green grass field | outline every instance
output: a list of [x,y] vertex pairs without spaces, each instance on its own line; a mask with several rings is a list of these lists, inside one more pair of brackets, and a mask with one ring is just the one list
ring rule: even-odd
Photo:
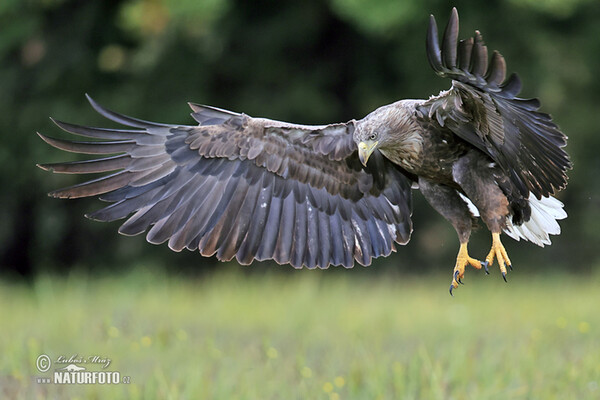
[[[513,271],[507,286],[497,274],[486,276],[471,269],[453,298],[448,295],[449,276],[414,276],[406,278],[371,278],[365,273],[302,271],[287,274],[245,275],[240,267],[229,267],[226,272],[201,279],[186,279],[140,270],[109,278],[91,278],[75,274],[69,278],[41,277],[31,286],[0,283],[0,397],[26,399],[46,398],[211,399],[600,399],[600,276],[532,275]],[[51,377],[55,365],[45,375],[36,369],[36,358],[44,353],[54,360],[61,355],[100,356],[112,359],[109,369],[131,378],[130,384],[108,385],[60,385],[35,383],[37,377]],[[85,364],[89,371],[103,370],[97,365]]]

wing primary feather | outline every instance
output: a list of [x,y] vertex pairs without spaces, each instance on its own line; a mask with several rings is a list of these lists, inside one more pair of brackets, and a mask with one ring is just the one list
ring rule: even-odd
[[522,85],[520,79],[516,73],[512,73],[506,81],[500,86],[502,90],[501,95],[506,98],[514,98],[521,90]]
[[365,222],[368,232],[370,239],[371,253],[372,257],[377,257],[385,253],[385,238],[379,230],[376,220],[372,218],[368,218]]
[[[204,181],[198,185],[197,180],[190,181],[189,186],[195,186],[199,189],[195,193],[203,193],[203,196],[196,198],[200,200],[195,205],[192,219],[195,221],[194,236],[201,238],[205,232],[204,227],[216,207],[221,199],[223,194],[224,187],[217,184],[217,179],[214,177],[204,177]],[[168,217],[163,218],[148,232],[147,239],[152,243],[161,243],[167,240],[179,230],[179,221],[173,217],[174,211],[166,212],[162,213]]]
[[486,80],[489,84],[494,86],[498,86],[504,81],[506,74],[506,64],[504,59],[502,55],[498,51],[494,51],[492,57],[491,62],[486,75]]
[[319,213],[317,209],[309,203],[306,203],[307,213],[307,233],[305,257],[305,264],[310,270],[316,267],[318,263],[318,250],[319,244],[323,241],[327,241],[327,238],[321,239],[319,235],[318,223]]
[[255,207],[250,218],[250,225],[246,235],[235,256],[241,264],[249,264],[256,257],[258,248],[263,238],[263,233],[267,223],[271,205],[273,175],[264,173],[262,185]]
[[215,225],[225,211],[235,192],[236,188],[239,183],[239,179],[232,176],[230,171],[226,167],[221,176],[224,182],[215,183],[215,188],[212,190],[218,190],[218,192],[222,194],[219,201],[215,201],[211,208],[207,207],[202,209],[202,213],[206,213],[205,222],[201,232],[203,235],[212,230]]
[[167,181],[175,180],[177,178],[176,173],[173,173],[167,177],[164,177],[156,181],[150,183],[146,185],[134,187],[127,185],[112,192],[103,195],[98,198],[102,201],[109,202],[117,202],[122,200],[139,196],[146,192],[155,188],[160,187],[167,184]]
[[237,215],[231,224],[231,227],[224,240],[220,245],[217,256],[224,260],[230,260],[235,256],[248,232],[249,228],[252,223],[253,213],[259,196],[262,183],[262,173],[258,182],[250,183],[242,200],[239,204],[232,203],[230,207],[234,209],[230,214],[234,215],[237,211]]
[[364,225],[364,221],[357,216],[354,212],[351,221],[354,234],[354,247],[353,251],[354,255],[354,259],[358,261],[359,264],[364,266],[369,264],[371,252],[371,248],[370,239],[365,235],[368,234]]
[[106,222],[121,219],[126,217],[132,213],[137,211],[151,202],[159,188],[154,188],[156,189],[147,192],[141,195],[131,199],[124,199],[94,212],[84,215],[88,218],[93,220]]
[[271,259],[274,258],[274,254],[278,240],[281,216],[283,204],[283,199],[272,194],[268,214],[260,243],[256,252],[256,259],[261,260]]
[[84,183],[57,190],[49,193],[49,196],[57,198],[76,198],[94,196],[112,191],[128,184],[131,180],[134,174],[126,171],[120,171],[120,172],[89,181]]
[[330,219],[333,217],[319,210],[315,218],[318,226],[318,234],[319,240],[317,246],[317,265],[321,268],[327,268],[333,261],[331,258],[331,249],[332,241],[336,239],[330,234]]
[[187,103],[193,111],[190,115],[202,126],[222,124],[232,118],[241,116],[241,114],[222,109],[215,107],[203,105],[192,103]]
[[213,255],[220,247],[231,227],[231,223],[238,214],[234,210],[239,212],[239,208],[248,189],[247,183],[242,179],[237,178],[232,178],[228,184],[231,189],[226,191],[204,230],[206,232],[200,243],[202,254],[206,256]]
[[75,174],[108,172],[128,167],[131,163],[131,157],[128,155],[117,155],[119,156],[108,157],[99,159],[80,161],[67,162],[63,163],[38,164],[39,167],[45,170],[57,173]]
[[340,216],[338,212],[334,212],[329,218],[329,231],[330,237],[331,253],[330,262],[335,265],[339,265],[343,264],[345,256],[344,255],[345,251],[343,241],[343,233],[341,225],[341,220]]
[[140,186],[142,187],[146,185],[161,179],[170,176],[174,172],[175,168],[171,163],[165,163],[165,164],[153,166],[147,170],[140,173],[136,174],[129,184],[135,187]]
[[471,60],[471,56],[474,42],[472,37],[467,39],[460,41],[458,47],[458,66],[463,72],[468,73],[470,68]]
[[48,144],[56,148],[69,152],[83,154],[113,154],[127,152],[131,150],[135,145],[135,140],[133,140],[106,142],[84,142],[72,141],[48,137],[38,132],[38,136]]
[[459,19],[457,9],[454,7],[451,12],[451,14],[443,37],[442,54],[443,63],[445,67],[452,69],[456,67],[457,49],[457,44],[459,28]]
[[472,63],[471,72],[477,77],[483,77],[487,69],[487,47],[483,43],[483,39],[479,31],[475,31],[475,41],[473,49]]
[[290,192],[283,200],[281,216],[279,224],[277,244],[276,244],[273,257],[278,263],[282,264],[290,262],[291,258],[291,251],[295,227],[295,215],[296,209],[294,195]]
[[[169,247],[176,251],[180,251],[187,247],[190,248],[190,242],[197,236],[202,235],[203,237],[198,246],[202,255],[207,256],[211,256],[216,252],[217,248],[214,242],[218,239],[222,227],[221,223],[224,210],[221,210],[220,214],[210,214],[204,209],[211,209],[211,204],[215,203],[215,199],[219,200],[224,192],[217,186],[212,186],[210,193],[199,201],[194,201],[199,198],[189,200],[174,213],[165,224],[166,229],[174,232],[169,239]],[[208,229],[204,225],[209,217],[214,218],[218,221]],[[206,193],[206,189],[200,189],[199,193]]]
[[341,220],[341,229],[343,248],[344,248],[343,255],[343,260],[342,265],[346,268],[350,268],[354,265],[355,243],[354,233],[351,221],[345,220]]
[[197,205],[192,199],[177,209],[177,211],[170,216],[164,227],[168,227],[167,231],[173,232],[168,242],[169,248],[177,252],[181,251],[188,246],[190,241],[195,237],[195,229],[197,220],[195,216],[195,210],[197,210]]
[[[150,208],[146,209],[143,213],[139,212],[135,214],[124,223],[120,228],[119,232],[128,235],[136,234],[142,232],[149,226],[161,220],[165,217],[169,217],[162,223],[170,226],[169,231],[169,235],[173,234],[177,231],[175,221],[180,214],[179,209],[187,204],[190,199],[197,193],[210,193],[212,188],[211,183],[215,184],[202,176],[194,176],[184,186],[180,186],[176,189],[171,187],[174,183],[161,189],[152,203]],[[201,203],[209,196],[206,194]]]
[[426,39],[426,44],[427,54],[428,60],[433,70],[440,74],[443,70],[443,67],[439,42],[437,26],[435,18],[433,15],[430,15],[428,29]]
[[296,268],[301,268],[305,262],[305,258],[307,238],[307,205],[306,201],[298,202],[296,200],[295,229],[292,245],[291,256],[292,256],[291,261],[292,266]]
[[124,140],[134,140],[142,138],[145,132],[141,130],[131,130],[111,129],[91,127],[87,127],[60,121],[50,117],[51,121],[64,131],[81,136],[103,139]]
[[[138,185],[130,187],[127,191],[127,196],[131,195],[135,196],[137,192],[153,185],[161,186],[161,190],[157,196],[157,198],[163,200],[178,192],[180,193],[186,193],[197,185],[202,184],[206,178],[205,176],[199,174],[197,175],[192,175],[180,168],[173,171],[169,174],[158,179],[153,182],[150,182],[144,185]],[[113,194],[117,195],[118,190],[110,194],[103,196],[104,201],[114,201],[109,199]]]
[[100,105],[87,94],[86,93],[86,98],[93,108],[100,114],[106,118],[118,123],[128,126],[136,127],[140,128],[157,127],[169,127],[174,126],[169,124],[157,123],[143,120],[123,115],[110,110]]

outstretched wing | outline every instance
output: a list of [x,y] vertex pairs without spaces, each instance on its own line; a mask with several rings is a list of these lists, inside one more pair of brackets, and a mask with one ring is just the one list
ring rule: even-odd
[[96,179],[50,193],[55,198],[74,198],[100,195],[100,199],[113,204],[88,215],[92,220],[109,221],[129,217],[119,230],[121,234],[136,235],[147,231],[147,241],[157,244],[167,241],[174,251],[199,249],[204,256],[216,255],[220,260],[230,260],[235,256],[240,263],[271,259],[298,267],[302,266],[326,268],[330,264],[351,267],[355,259],[364,266],[370,264],[371,258],[391,254],[395,242],[403,244],[408,241],[412,230],[410,180],[395,166],[379,155],[366,170],[359,162],[352,137],[354,122],[320,126],[296,125],[234,113],[216,108],[191,104],[193,115],[200,126],[184,126],[153,123],[121,115],[104,108],[88,98],[93,107],[106,118],[135,129],[120,130],[86,127],[55,121],[60,128],[74,134],[104,140],[80,142],[51,138],[41,135],[42,139],[54,147],[71,152],[99,155],[116,155],[84,161],[39,165],[44,169],[60,173],[100,173],[116,171]]
[[522,195],[527,198],[530,192],[538,198],[550,195],[566,186],[567,180],[566,171],[572,167],[568,156],[563,148],[566,144],[566,137],[552,121],[550,115],[538,111],[540,104],[537,99],[523,99],[516,97],[521,89],[521,82],[515,73],[505,81],[506,65],[503,57],[495,50],[488,68],[487,49],[479,32],[475,31],[475,37],[457,43],[458,31],[458,13],[454,7],[440,47],[435,19],[431,15],[427,37],[427,53],[430,64],[438,75],[453,79],[452,88],[424,103],[421,109],[425,114],[490,156],[509,176]]

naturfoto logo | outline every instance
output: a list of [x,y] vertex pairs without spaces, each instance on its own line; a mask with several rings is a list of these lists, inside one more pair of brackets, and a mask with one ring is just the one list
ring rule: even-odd
[[[51,370],[53,364],[55,367],[54,371],[50,377],[37,377],[36,382],[40,384],[118,384],[122,383],[127,384],[131,382],[130,376],[121,376],[120,371],[106,371],[113,361],[110,358],[96,355],[88,356],[81,356],[77,354],[69,356],[60,355],[53,360],[46,354],[41,354],[36,360],[36,367],[39,372],[45,373]],[[100,370],[90,370],[95,368],[100,368]]]

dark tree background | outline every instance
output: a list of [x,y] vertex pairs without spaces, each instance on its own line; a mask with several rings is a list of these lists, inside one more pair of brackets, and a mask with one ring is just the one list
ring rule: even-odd
[[[480,28],[490,48],[497,49],[506,57],[510,71],[517,71],[524,82],[523,97],[541,97],[544,111],[549,113],[570,138],[568,149],[575,163],[567,190],[558,196],[565,204],[570,217],[562,222],[563,232],[548,249],[505,240],[515,265],[530,268],[558,268],[581,271],[599,267],[600,223],[600,177],[598,115],[600,108],[600,80],[596,77],[600,62],[600,4],[590,0],[534,0],[458,1],[451,3],[440,0],[334,0],[326,1],[160,0],[100,1],[56,0],[3,0],[0,4],[0,166],[0,267],[5,274],[29,276],[42,270],[119,269],[135,264],[155,263],[175,271],[200,271],[218,267],[217,261],[189,252],[174,254],[165,246],[149,246],[142,237],[126,238],[116,234],[118,223],[102,224],[83,219],[84,212],[100,208],[99,201],[91,199],[64,201],[47,198],[45,192],[81,181],[81,177],[52,175],[36,168],[34,163],[64,160],[72,156],[49,147],[34,134],[38,130],[55,137],[63,135],[47,117],[91,125],[107,124],[89,106],[82,94],[87,93],[109,108],[145,119],[176,123],[192,123],[186,101],[208,104],[253,115],[304,123],[327,123],[361,117],[378,106],[403,98],[425,98],[449,87],[449,82],[435,76],[428,66],[423,46],[428,14],[433,13],[444,26],[452,4],[458,7],[461,19],[461,38]],[[449,270],[452,266],[458,242],[452,228],[415,193],[413,240],[389,258],[376,260],[370,274],[382,271]],[[491,239],[483,228],[473,239],[472,254],[481,257],[486,253]]]

